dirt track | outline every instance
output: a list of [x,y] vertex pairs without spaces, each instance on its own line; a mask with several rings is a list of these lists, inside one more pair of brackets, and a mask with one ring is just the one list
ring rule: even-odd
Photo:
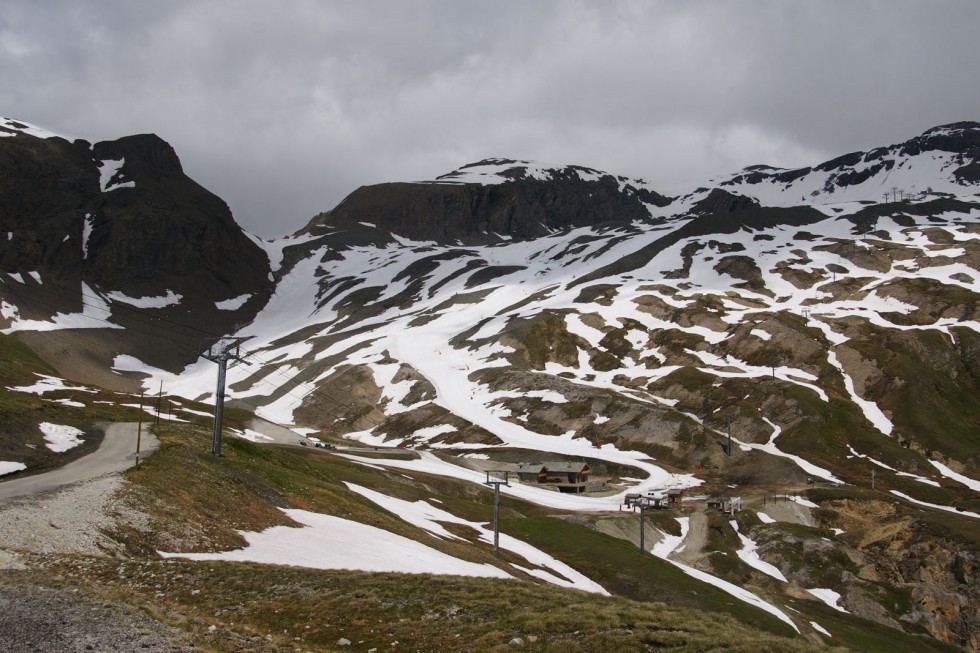
[[[114,423],[107,428],[103,442],[96,451],[64,466],[46,473],[0,482],[0,504],[13,498],[46,492],[71,484],[127,469],[136,463],[137,423]],[[146,458],[158,445],[158,440],[144,428],[140,438],[141,458]]]

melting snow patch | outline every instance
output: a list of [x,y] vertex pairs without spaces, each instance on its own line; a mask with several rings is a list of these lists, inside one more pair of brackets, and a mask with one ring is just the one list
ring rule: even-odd
[[455,426],[448,424],[437,425],[418,429],[414,432],[414,436],[423,439],[429,439],[440,435],[458,431]]
[[828,637],[832,637],[832,635],[825,629],[816,622],[810,621],[810,625],[817,631]]
[[81,436],[85,434],[75,427],[64,425],[58,425],[45,422],[41,422],[39,427],[46,441],[46,446],[51,450],[55,452],[63,452],[82,444]]
[[124,328],[107,321],[107,316],[111,315],[111,310],[102,297],[95,294],[87,284],[81,283],[81,294],[83,305],[83,313],[58,313],[49,320],[25,320],[19,319],[16,309],[4,303],[3,315],[12,320],[10,327],[1,330],[4,334],[21,330],[46,331],[62,329],[105,328]]
[[11,391],[36,394],[41,395],[51,391],[67,390],[91,393],[96,393],[96,390],[83,386],[68,385],[65,380],[55,377],[40,374],[36,374],[42,379],[31,386],[10,387],[6,388]]
[[0,476],[8,474],[26,469],[26,465],[22,463],[18,462],[14,462],[0,461]]
[[757,543],[749,538],[745,536],[738,531],[738,524],[735,520],[731,520],[730,523],[738,536],[742,543],[742,548],[736,552],[739,558],[748,565],[774,578],[783,582],[789,582],[778,568],[771,564],[761,559],[757,552]]
[[808,474],[819,477],[832,483],[839,484],[843,484],[843,482],[829,471],[814,464],[798,456],[781,451],[775,446],[774,441],[780,431],[775,431],[769,442],[765,444],[747,443],[741,441],[733,437],[732,441],[736,443],[743,451],[754,449],[768,453],[772,455],[789,459],[793,461]]
[[819,508],[818,504],[817,504],[799,496],[795,495],[789,497],[790,500],[804,506],[811,508]]
[[757,515],[758,517],[763,523],[768,524],[776,523],[777,520],[774,519],[767,514],[763,512],[758,512]]
[[681,526],[681,533],[678,537],[667,533],[663,533],[663,539],[659,542],[651,549],[651,553],[656,556],[665,559],[680,546],[686,537],[689,530],[689,517],[675,518]]
[[765,341],[769,341],[771,339],[771,335],[767,332],[763,330],[759,329],[751,329],[750,334],[755,336]]
[[134,298],[126,295],[121,292],[112,292],[106,293],[106,297],[113,301],[130,305],[138,308],[149,309],[162,308],[173,305],[178,304],[182,298],[182,296],[173,292],[172,290],[168,290],[166,295]]
[[811,589],[806,589],[807,592],[819,599],[829,606],[839,611],[847,613],[848,611],[838,605],[841,595],[837,592],[830,589],[822,588],[813,588]]
[[230,429],[230,432],[239,437],[248,440],[252,442],[261,443],[274,441],[274,438],[268,436],[259,432],[249,429],[240,430],[236,429]]
[[[348,482],[348,488],[372,501],[406,521],[428,532],[435,537],[456,540],[464,539],[446,530],[440,523],[450,523],[468,526],[473,529],[482,541],[489,543],[493,541],[493,532],[480,523],[467,521],[422,500],[411,502],[389,496]],[[561,578],[549,572],[539,572],[518,567],[519,569],[544,580],[566,587],[572,587],[599,594],[608,595],[604,588],[567,565],[534,547],[513,537],[500,533],[499,544],[501,548],[509,550],[525,558],[529,563],[542,567],[546,567],[560,574]]]
[[247,293],[237,297],[217,302],[215,302],[215,307],[220,310],[229,311],[237,310],[242,307],[253,294],[254,293]]
[[874,402],[866,400],[858,396],[852,379],[845,371],[842,364],[839,362],[835,352],[831,351],[828,354],[828,362],[839,370],[843,378],[846,389],[851,396],[852,400],[864,413],[866,418],[880,431],[884,434],[890,436],[894,427],[891,422]]
[[673,561],[669,561],[690,576],[719,588],[738,599],[755,606],[773,615],[788,624],[799,634],[799,629],[787,614],[763,600],[753,593],[743,588],[691,567]]
[[120,181],[113,183],[113,180],[124,164],[124,159],[108,160],[103,161],[99,164],[100,174],[100,184],[102,193],[117,189],[135,187],[135,181],[123,182]]
[[194,560],[213,560],[242,561],[323,569],[346,569],[376,572],[425,573],[480,577],[513,578],[509,574],[491,564],[477,564],[461,560],[415,541],[378,528],[336,517],[297,509],[282,509],[287,516],[305,527],[276,526],[261,532],[240,532],[248,544],[247,548],[215,553],[159,553],[166,558],[178,557]]
[[954,471],[942,463],[934,460],[929,460],[929,463],[933,466],[944,476],[959,482],[965,485],[975,492],[980,492],[980,481],[976,480]]
[[891,490],[891,493],[913,503],[927,507],[945,511],[964,516],[980,519],[980,514],[963,510],[960,510],[954,507],[935,504],[918,500],[911,497],[899,491]]

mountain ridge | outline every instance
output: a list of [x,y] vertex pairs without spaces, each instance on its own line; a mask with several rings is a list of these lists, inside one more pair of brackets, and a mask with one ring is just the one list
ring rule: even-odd
[[[977,650],[980,644],[977,589],[979,481],[969,475],[980,461],[980,201],[969,175],[954,172],[974,165],[973,122],[929,131],[925,143],[945,148],[951,138],[962,151],[885,147],[881,154],[838,157],[787,180],[759,168],[755,184],[742,177],[679,197],[652,196],[646,185],[578,166],[553,169],[510,159],[485,160],[440,180],[375,186],[360,191],[292,236],[261,245],[266,266],[251,274],[269,285],[233,308],[233,327],[204,320],[212,335],[236,338],[247,363],[228,368],[226,399],[321,440],[387,450],[417,450],[417,463],[379,454],[369,463],[390,471],[483,481],[483,470],[514,461],[580,460],[603,472],[607,490],[571,497],[518,483],[505,494],[560,510],[596,528],[627,496],[670,487],[714,495],[742,493],[750,506],[736,528],[703,505],[686,514],[689,535],[670,516],[659,523],[663,559],[690,565],[781,604],[812,589],[837,594],[842,608],[887,626]],[[141,287],[140,298],[100,286],[89,289],[111,312],[93,323],[65,325],[41,313],[26,320],[31,294],[53,282],[45,271],[17,268],[0,276],[7,330],[39,348],[38,340],[108,348],[89,367],[128,373],[144,389],[213,403],[215,367],[187,342],[178,345],[159,316],[179,316],[183,303],[154,308],[141,299],[176,296],[165,274]],[[141,194],[153,175],[122,166],[109,170],[87,169],[85,184],[104,194]],[[804,491],[812,506],[800,513],[767,506],[767,494]],[[758,544],[758,556],[781,571],[782,579],[747,562],[740,536]],[[234,279],[198,299],[203,307],[238,298]],[[897,193],[898,171],[916,181],[931,170],[935,185]],[[184,358],[160,356],[144,331],[150,326]],[[860,179],[852,176],[888,160],[894,163]],[[118,344],[130,338],[135,349],[120,358]],[[122,321],[126,296],[136,310]],[[878,486],[867,488],[872,468]]]

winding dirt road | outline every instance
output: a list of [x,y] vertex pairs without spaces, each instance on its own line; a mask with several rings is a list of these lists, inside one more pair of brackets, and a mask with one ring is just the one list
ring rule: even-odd
[[[107,427],[103,441],[97,450],[62,467],[48,472],[27,477],[0,482],[0,503],[16,497],[46,492],[70,484],[125,470],[134,465],[136,460],[137,423],[113,423]],[[158,440],[144,428],[141,435],[140,458],[146,458],[158,445]]]

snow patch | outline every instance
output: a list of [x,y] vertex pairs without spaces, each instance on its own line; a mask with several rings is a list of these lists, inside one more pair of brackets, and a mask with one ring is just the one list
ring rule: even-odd
[[102,192],[107,192],[121,188],[130,188],[135,187],[135,182],[132,181],[124,182],[120,180],[113,181],[119,173],[125,162],[124,158],[116,160],[104,160],[99,163],[100,177],[100,186]]
[[81,430],[75,427],[42,422],[39,427],[44,436],[47,448],[55,452],[63,452],[80,445],[84,443],[81,438],[84,434]]
[[194,560],[224,560],[295,566],[319,569],[343,569],[375,572],[424,573],[479,577],[512,578],[510,574],[490,564],[478,564],[464,561],[405,537],[371,526],[337,517],[296,509],[281,509],[288,517],[304,527],[276,526],[261,532],[239,532],[249,545],[245,548],[215,553],[159,553],[166,558],[184,558]]
[[26,465],[20,462],[16,462],[0,461],[0,476],[12,473],[26,469]]
[[954,471],[939,461],[929,460],[928,462],[938,470],[943,476],[959,482],[976,492],[980,492],[980,481],[976,480]]
[[833,590],[824,588],[813,588],[811,589],[806,589],[806,591],[834,609],[846,613],[849,612],[841,607],[838,603],[841,597],[839,593]]
[[216,309],[227,311],[232,311],[237,310],[242,307],[253,294],[254,293],[247,293],[236,297],[221,301],[215,302]]
[[729,522],[738,535],[743,547],[736,552],[738,556],[744,562],[757,570],[783,582],[789,582],[778,568],[771,564],[761,559],[757,552],[758,546],[756,542],[739,532],[738,524],[734,519]]
[[160,296],[132,297],[118,291],[108,292],[105,296],[112,301],[126,304],[143,309],[158,309],[177,304],[182,300],[182,295],[174,293],[172,290],[168,290],[166,295]]
[[[481,540],[487,543],[493,543],[493,531],[482,524],[465,520],[422,500],[411,502],[388,496],[361,486],[346,482],[347,487],[389,511],[405,521],[428,532],[438,538],[453,540],[464,539],[444,529],[442,522],[468,526],[478,533]],[[502,533],[499,536],[499,546],[520,555],[532,564],[548,568],[565,578],[560,578],[548,571],[545,575],[533,574],[540,578],[567,587],[571,587],[605,595],[609,595],[603,588],[580,573],[549,555],[518,539]]]
[[891,493],[913,503],[927,507],[953,513],[958,515],[971,517],[980,519],[980,514],[963,510],[950,506],[930,503],[915,499],[906,494],[896,490],[891,490]]

